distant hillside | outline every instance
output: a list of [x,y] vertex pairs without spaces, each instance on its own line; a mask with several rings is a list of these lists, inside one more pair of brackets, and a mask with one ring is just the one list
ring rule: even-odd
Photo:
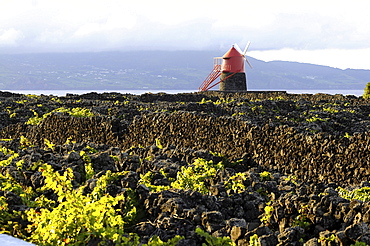
[[250,87],[256,88],[297,89],[362,89],[365,87],[366,83],[370,81],[370,70],[364,70],[348,69],[344,70],[330,67],[303,63],[278,61],[266,62],[256,60],[255,62],[254,69],[249,71],[248,76],[250,83]]
[[[134,51],[130,52],[73,53],[35,54],[0,55],[0,90],[9,89],[115,89],[179,89],[196,90],[211,70],[213,65],[213,57],[222,56],[224,52],[214,51]],[[253,89],[363,89],[370,80],[370,70],[356,70],[350,69],[344,70],[323,66],[291,62],[276,61],[272,62],[265,62],[249,57],[254,69],[247,69],[248,83],[248,88]]]

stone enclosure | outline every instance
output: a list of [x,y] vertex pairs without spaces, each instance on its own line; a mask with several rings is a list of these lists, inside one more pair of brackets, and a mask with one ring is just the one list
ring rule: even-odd
[[[370,165],[370,104],[368,100],[352,96],[318,94],[314,95],[293,95],[280,92],[262,93],[231,93],[213,92],[170,95],[165,93],[136,95],[114,93],[74,95],[70,94],[64,97],[44,96],[33,97],[17,94],[0,92],[1,105],[0,144],[20,153],[20,159],[31,160],[43,160],[61,170],[66,166],[78,167],[81,163],[80,156],[72,154],[92,145],[98,152],[91,155],[94,171],[131,171],[124,179],[112,186],[112,194],[118,194],[121,189],[132,188],[138,195],[140,205],[145,214],[131,229],[145,242],[153,235],[158,235],[164,240],[180,235],[185,237],[179,244],[184,245],[200,245],[204,240],[194,232],[196,227],[200,227],[215,237],[229,236],[236,245],[248,245],[251,236],[257,235],[260,245],[350,245],[358,241],[370,244],[370,207],[367,202],[345,200],[338,195],[338,186],[349,189],[369,186]],[[175,178],[181,168],[191,165],[197,158],[218,162],[226,159],[238,163],[219,172],[217,178],[209,183],[209,194],[202,194],[196,191],[171,189],[153,193],[140,182],[140,176],[150,170],[155,174],[151,183],[158,185],[169,185],[169,177]],[[225,187],[226,180],[238,172],[246,175],[244,192],[229,192]],[[93,113],[94,117],[75,117],[64,113],[51,111],[61,108],[87,108]],[[42,185],[40,174],[34,172],[26,174],[20,182],[35,187]],[[19,151],[19,140],[23,136],[33,145],[27,150]],[[14,209],[21,205],[14,194],[4,194]],[[31,117],[41,117],[50,112],[38,125],[25,124]],[[45,151],[45,138],[58,146],[54,151]],[[15,170],[9,167],[1,167],[1,173],[8,172],[16,176]],[[262,180],[259,175],[265,171],[272,175],[267,180]],[[266,207],[271,207],[273,212],[266,217]],[[118,162],[110,158],[112,154],[120,157]]]

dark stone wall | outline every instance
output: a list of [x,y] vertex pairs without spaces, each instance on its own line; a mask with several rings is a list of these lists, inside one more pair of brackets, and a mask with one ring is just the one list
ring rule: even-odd
[[[158,138],[164,146],[171,145],[181,148],[201,149],[210,151],[219,152],[232,159],[247,156],[260,165],[269,169],[297,176],[302,180],[314,182],[335,183],[344,186],[369,180],[370,176],[370,134],[366,127],[367,121],[362,120],[370,114],[369,105],[361,98],[339,95],[330,96],[322,94],[312,95],[290,95],[278,92],[272,93],[244,93],[208,92],[203,94],[195,93],[187,95],[147,94],[136,97],[132,96],[116,97],[111,94],[112,100],[131,100],[130,104],[119,107],[108,101],[111,112],[116,112],[111,116],[107,116],[108,108],[103,102],[84,99],[84,103],[98,112],[100,116],[85,118],[78,118],[56,113],[47,117],[37,126],[24,125],[24,114],[33,115],[31,111],[25,109],[17,111],[17,118],[11,118],[5,113],[1,124],[0,139],[16,139],[24,136],[37,146],[44,146],[44,137],[55,144],[64,144],[68,138],[77,142],[91,142],[121,147],[123,150],[133,147],[154,145]],[[304,119],[301,123],[289,122],[290,126],[270,121],[276,116],[271,109],[279,108],[281,117],[294,117],[294,110],[301,114],[312,109],[306,99],[321,106],[324,103],[339,103],[344,101],[352,106],[343,106],[342,112],[332,116],[335,124],[339,120],[344,130],[336,129],[314,133],[304,130],[308,123]],[[228,98],[229,96],[238,101],[216,105],[212,103],[197,103],[203,99],[214,101],[219,98]],[[263,104],[266,110],[264,114],[254,115],[249,108]],[[251,104],[253,100],[262,100],[279,95],[287,99],[279,101],[264,100]],[[2,102],[3,107],[20,105],[7,99]],[[354,129],[350,138],[343,137],[349,127]],[[231,116],[239,110],[249,113],[241,116]],[[362,113],[361,115],[344,111],[351,109]],[[237,107],[240,102],[248,104],[243,109]],[[150,108],[139,112],[138,107]],[[324,128],[330,121],[321,123]],[[349,118],[344,123],[343,117]],[[183,103],[177,101],[188,101]]]
[[357,184],[370,179],[370,136],[369,132],[359,133],[350,138],[321,133],[311,135],[299,133],[292,127],[285,126],[271,127],[267,124],[261,127],[230,117],[215,117],[187,112],[177,112],[172,114],[162,113],[151,113],[138,116],[128,125],[122,125],[108,117],[101,117],[81,118],[53,115],[47,118],[38,126],[32,127],[22,124],[11,125],[2,130],[1,138],[18,138],[22,135],[39,146],[43,146],[45,138],[56,144],[63,144],[70,137],[72,141],[83,142],[93,142],[114,145],[126,149],[136,146],[153,146],[158,138],[163,145],[173,145],[179,148],[190,148],[207,150],[221,153],[230,158],[240,158],[246,155],[250,156],[254,162],[271,170],[275,170],[290,175],[296,175],[299,179],[310,182],[336,183],[343,186]]
[[109,144],[118,145],[116,134],[113,133],[112,129],[116,129],[117,127],[113,121],[107,117],[97,117],[81,118],[66,116],[60,116],[55,114],[46,118],[37,126],[31,126],[23,124],[17,124],[11,125],[3,129],[0,135],[3,138],[15,139],[24,136],[34,144],[40,146],[44,146],[44,140],[45,138],[57,145],[63,145],[70,137],[70,141],[83,142],[110,143]]
[[[245,73],[237,73],[232,76],[224,81],[220,83],[220,91],[246,91],[247,89],[246,81],[246,77]],[[228,76],[229,76],[233,73],[222,73],[221,76],[221,80],[222,80]]]
[[370,178],[370,171],[368,167],[370,163],[370,134],[366,132],[357,134],[350,139],[323,133],[312,135],[297,133],[295,129],[287,126],[271,127],[267,125],[260,127],[251,125],[246,122],[226,117],[212,117],[183,112],[172,114],[150,114],[135,118],[128,130],[128,134],[123,137],[122,147],[127,148],[140,145],[145,146],[154,144],[156,139],[160,139],[163,145],[170,144],[180,147],[186,147],[219,152],[231,158],[240,158],[244,155],[250,154],[255,162],[272,170],[278,170],[287,174],[296,175],[300,179],[305,181],[331,183],[335,182],[339,185],[357,184]]

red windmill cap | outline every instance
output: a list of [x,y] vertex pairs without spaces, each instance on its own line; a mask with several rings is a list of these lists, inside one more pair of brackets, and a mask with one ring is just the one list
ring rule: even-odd
[[223,56],[224,59],[231,58],[229,57],[233,57],[244,56],[233,46],[234,47],[230,48],[230,50],[226,52]]

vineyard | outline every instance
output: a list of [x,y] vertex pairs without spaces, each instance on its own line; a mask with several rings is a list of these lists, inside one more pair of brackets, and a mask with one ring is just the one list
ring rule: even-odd
[[1,119],[0,124],[0,225],[1,232],[38,245],[365,245],[370,244],[369,166],[370,138],[370,105],[368,100],[352,96],[318,94],[314,95],[292,95],[284,93],[229,93],[213,92],[170,95],[165,93],[136,95],[114,93],[74,95],[68,93],[65,97],[26,95],[0,92]]

